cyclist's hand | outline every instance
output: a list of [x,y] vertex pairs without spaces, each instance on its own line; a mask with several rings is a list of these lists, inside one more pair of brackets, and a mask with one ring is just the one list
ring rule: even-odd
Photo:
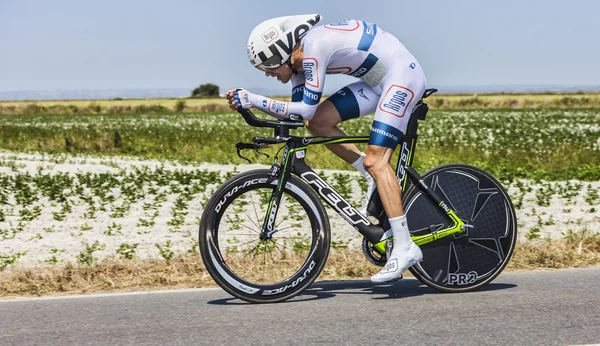
[[234,109],[235,111],[237,108],[237,107],[234,103],[233,96],[234,98],[233,93],[237,90],[235,89],[229,89],[226,95],[227,102],[230,108]]
[[230,107],[233,109],[238,109],[238,107],[245,109],[252,108],[252,100],[255,95],[243,89],[233,89],[228,92],[227,97],[229,101]]

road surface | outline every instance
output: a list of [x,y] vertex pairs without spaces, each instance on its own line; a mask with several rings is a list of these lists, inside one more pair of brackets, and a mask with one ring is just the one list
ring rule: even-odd
[[500,344],[505,345],[555,345],[600,344],[600,268],[551,271],[513,272],[500,275],[495,282],[476,292],[456,294],[438,293],[408,278],[393,284],[374,286],[369,281],[350,281],[315,284],[301,295],[286,303],[253,305],[232,298],[221,289],[206,289],[25,299],[0,300],[0,345],[177,345],[222,344],[253,345],[376,344],[439,345],[443,344],[466,345]]

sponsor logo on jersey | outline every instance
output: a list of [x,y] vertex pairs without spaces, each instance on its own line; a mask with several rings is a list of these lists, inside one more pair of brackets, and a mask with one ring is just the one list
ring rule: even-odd
[[377,63],[379,59],[374,55],[372,54],[368,54],[368,55],[361,65],[353,72],[349,75],[359,78],[363,77],[366,74],[374,67]]
[[373,23],[363,22],[365,25],[365,29],[364,33],[367,35],[374,35],[375,33],[375,26]]
[[281,102],[274,100],[269,104],[269,110],[273,113],[284,115],[287,115],[287,103],[285,102]]
[[358,50],[367,51],[369,50],[374,40],[377,31],[377,27],[375,24],[366,22],[363,21],[363,34],[357,47]]
[[368,100],[370,99],[364,94],[364,92],[363,88],[360,89],[356,92],[360,95],[359,96],[364,98]]
[[385,130],[374,127],[373,128],[372,126],[371,131],[392,139],[397,142],[398,142],[399,138],[395,135],[386,131]]
[[292,94],[291,101],[294,102],[301,102],[303,98],[304,85],[306,85],[303,82],[302,84],[296,85],[292,90]]
[[279,36],[279,34],[275,28],[273,27],[271,27],[265,32],[261,35],[262,38],[265,43],[269,43]]
[[357,70],[350,74],[351,76],[356,77],[358,78],[362,76],[367,73],[369,69],[365,67],[359,67]]
[[379,105],[379,109],[387,113],[392,114],[398,117],[402,117],[405,115],[408,104],[413,100],[414,94],[410,89],[400,86],[396,85],[392,85],[388,90]]
[[319,103],[321,97],[321,93],[313,91],[305,87],[303,92],[304,94],[303,98],[303,102],[310,105],[315,105]]
[[303,93],[304,88],[304,84],[302,84],[297,86],[292,89],[292,95],[299,93]]
[[242,95],[241,102],[242,100],[242,105],[245,107],[251,106],[251,103],[249,98],[249,94],[247,93],[243,93]]
[[319,89],[318,68],[318,61],[313,58],[303,58],[303,69],[304,71],[306,84],[315,88]]
[[353,31],[359,28],[360,24],[357,20],[347,20],[340,22],[336,23],[332,23],[324,25],[325,28],[333,30],[349,31]]

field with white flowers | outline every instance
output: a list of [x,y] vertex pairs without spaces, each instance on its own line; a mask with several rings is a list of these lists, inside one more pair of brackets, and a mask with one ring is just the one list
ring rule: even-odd
[[[138,260],[151,259],[169,260],[181,255],[197,253],[197,230],[204,205],[218,186],[234,173],[269,164],[272,160],[248,152],[255,165],[248,165],[235,154],[234,143],[259,135],[269,135],[269,131],[251,128],[236,114],[165,113],[157,114],[19,114],[0,116],[0,272],[25,267],[92,266],[106,259]],[[457,162],[475,164],[493,173],[507,188],[516,207],[521,242],[557,240],[590,241],[600,247],[600,110],[590,109],[550,110],[462,110],[430,111],[427,120],[420,125],[420,134],[414,166],[422,172],[438,164]],[[365,188],[362,178],[324,148],[310,148],[306,162],[322,170],[328,181],[355,205],[359,205]],[[337,248],[356,248],[361,243],[355,231],[329,209],[335,240]],[[372,116],[348,122],[342,126],[350,135],[368,134]],[[266,151],[275,154],[275,148]]]
[[[0,171],[2,183],[0,212],[1,270],[13,263],[25,266],[44,266],[70,262],[89,265],[98,260],[112,257],[133,258],[171,258],[175,255],[196,251],[199,220],[204,206],[216,188],[229,177],[237,172],[258,167],[254,165],[233,166],[209,164],[186,165],[154,160],[137,160],[129,158],[96,158],[80,156],[27,154],[3,152],[0,156]],[[544,238],[556,239],[582,232],[598,231],[600,227],[600,182],[564,181],[535,181],[528,179],[517,179],[507,185],[517,209],[522,241]],[[360,182],[362,178],[354,172],[334,171],[323,171],[324,176],[352,202],[359,206],[363,193]],[[357,233],[329,209],[335,235],[334,240],[356,248],[361,244]]]

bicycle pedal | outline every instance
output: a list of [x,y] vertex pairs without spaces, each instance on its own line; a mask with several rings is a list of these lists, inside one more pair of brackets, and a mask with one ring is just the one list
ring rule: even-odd
[[390,283],[391,283],[399,281],[402,279],[403,279],[403,275],[401,273],[400,277],[396,278],[397,279],[393,279],[389,281],[387,282]]
[[403,280],[403,275],[400,275],[400,277],[383,282],[376,283],[376,285],[381,284],[388,284],[397,282],[401,280],[402,278]]

